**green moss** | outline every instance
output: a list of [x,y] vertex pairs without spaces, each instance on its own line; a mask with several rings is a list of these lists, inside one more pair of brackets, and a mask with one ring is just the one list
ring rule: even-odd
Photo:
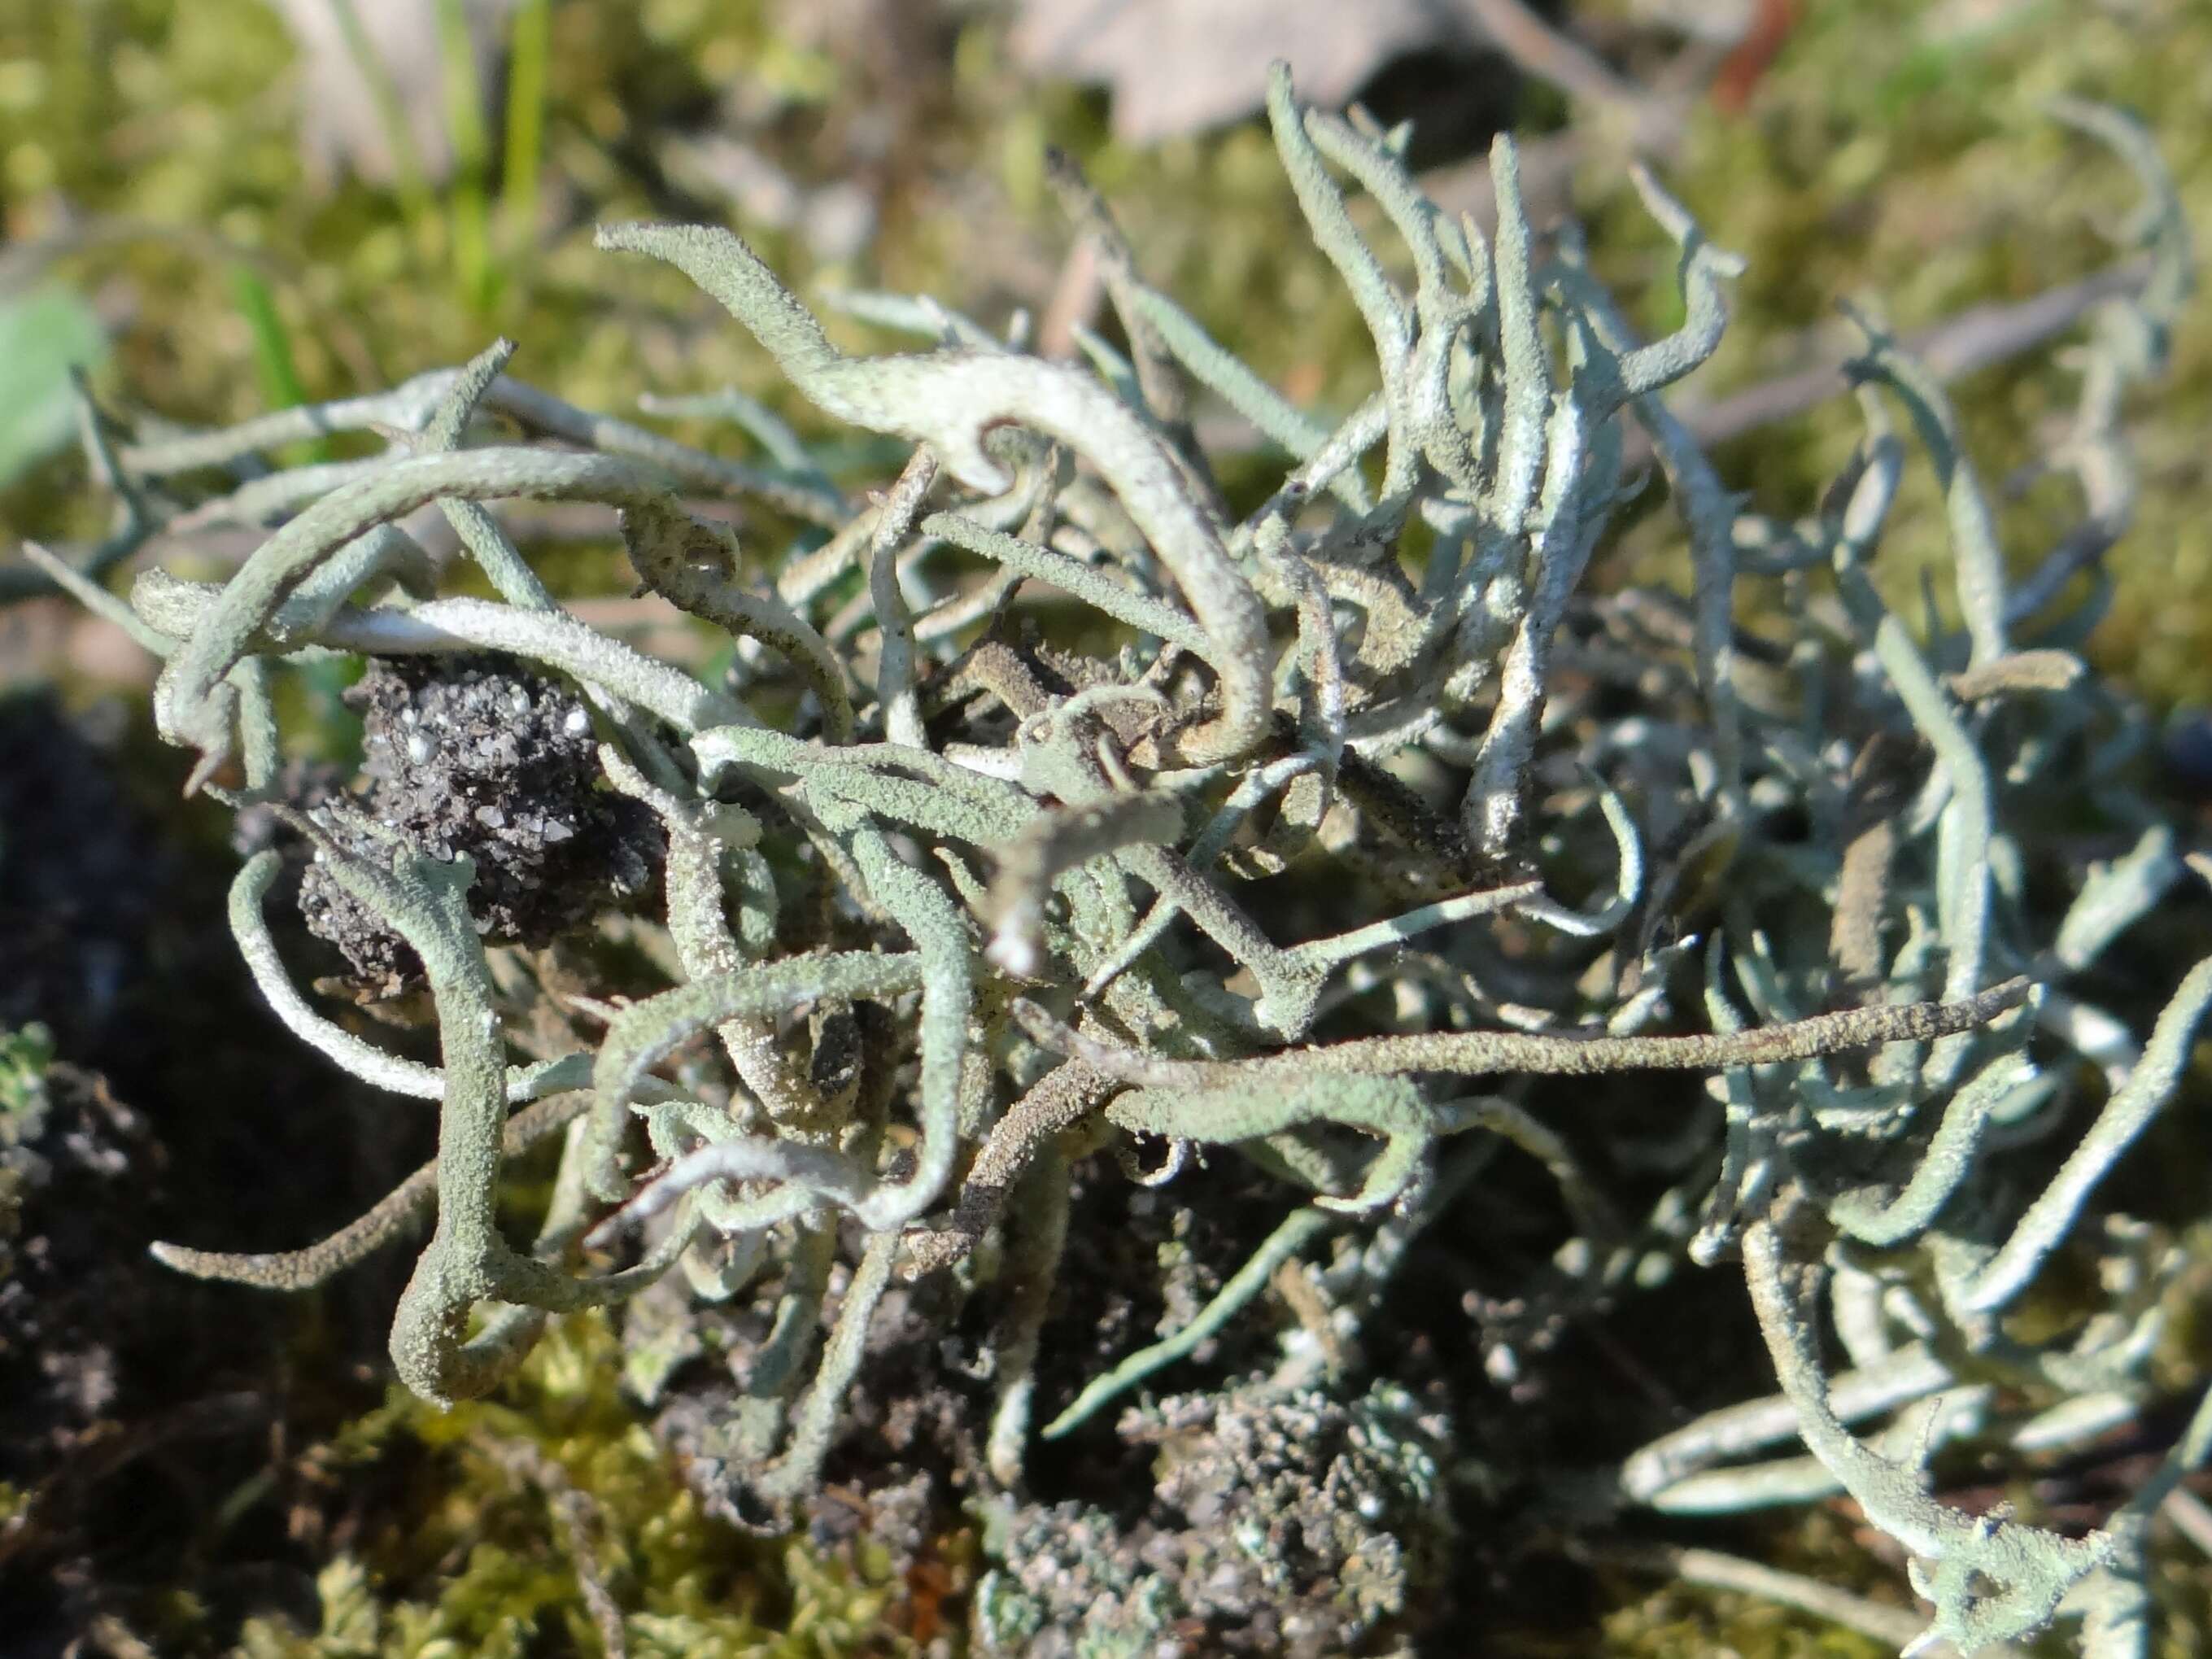
[[[583,1584],[586,1574],[602,1583],[621,1608],[631,1654],[722,1659],[799,1659],[862,1652],[893,1656],[919,1650],[896,1630],[908,1591],[866,1549],[848,1559],[817,1554],[801,1541],[758,1540],[710,1518],[619,1389],[620,1353],[604,1318],[586,1315],[558,1322],[516,1379],[495,1398],[441,1412],[398,1390],[309,1459],[319,1471],[341,1480],[397,1485],[397,1500],[378,1507],[361,1534],[318,1575],[321,1624],[311,1632],[269,1618],[250,1621],[238,1641],[240,1659],[424,1659],[594,1650],[599,1644]],[[586,1514],[558,1518],[562,1485],[586,1499]]]
[[[43,1102],[46,1074],[55,1056],[52,1035],[45,1026],[35,1023],[14,1030],[0,1032],[0,1121],[23,1118]],[[12,1130],[5,1131],[11,1139],[17,1138]]]

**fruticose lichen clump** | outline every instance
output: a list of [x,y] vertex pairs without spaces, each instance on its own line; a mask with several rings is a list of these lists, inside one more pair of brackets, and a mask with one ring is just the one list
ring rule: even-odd
[[[90,418],[88,445],[120,517],[88,567],[42,566],[161,655],[157,726],[196,757],[191,787],[279,816],[315,849],[310,884],[392,938],[372,976],[422,975],[437,1024],[437,1064],[379,1048],[297,989],[261,912],[283,854],[258,852],[240,873],[230,918],[264,994],[298,1036],[368,1083],[440,1104],[437,1161],[323,1243],[269,1256],[156,1247],[181,1270],[254,1285],[308,1285],[435,1216],[391,1333],[398,1376],[435,1401],[494,1389],[556,1314],[631,1299],[673,1269],[704,1303],[750,1308],[714,1452],[732,1510],[775,1521],[816,1492],[891,1293],[933,1285],[939,1360],[989,1395],[971,1481],[1008,1552],[975,1600],[976,1640],[1010,1651],[1051,1628],[1070,1651],[1372,1650],[1418,1634],[1445,1544],[1451,1422],[1368,1370],[1407,1347],[1384,1305],[1426,1231],[1513,1225],[1453,1349],[1483,1353],[1503,1412],[1556,1331],[1698,1267],[1739,1261],[1778,1383],[1652,1443],[1603,1480],[1537,1478],[1553,1526],[1588,1534],[1632,1510],[1727,1512],[1844,1493],[1909,1555],[1932,1643],[1969,1651],[2074,1619],[2094,1655],[2143,1651],[2147,1526],[2212,1435],[2207,1411],[2103,1524],[2071,1534],[1937,1497],[1933,1465],[1952,1446],[2015,1462],[2083,1443],[2142,1413],[2176,1247],[2097,1205],[2100,1183],[2176,1089],[2212,980],[2197,966],[2147,1034],[2106,1003],[2115,944],[2211,871],[2145,783],[2149,725],[2077,657],[2133,498],[2121,397],[2154,370],[2191,279],[2184,227],[2145,135],[2102,108],[2060,111],[2136,172],[2139,277],[2095,315],[2074,424],[2047,464],[2079,482],[2086,518],[2048,547],[2006,551],[1939,384],[1872,318],[1856,374],[1866,434],[1842,477],[1795,519],[1750,513],[1663,401],[1721,339],[1734,261],[1646,174],[1636,187],[1679,251],[1681,325],[1647,343],[1593,273],[1574,226],[1532,227],[1501,139],[1495,236],[1437,211],[1401,164],[1406,134],[1303,106],[1279,69],[1267,111],[1301,208],[1373,335],[1379,385],[1357,410],[1323,415],[1287,402],[1158,291],[1072,168],[1059,181],[1101,259],[1122,344],[1083,332],[1084,362],[1051,361],[933,303],[869,297],[854,309],[926,341],[903,356],[848,352],[732,234],[703,227],[610,227],[604,248],[672,263],[724,305],[823,416],[911,446],[903,471],[856,501],[757,405],[718,399],[768,459],[733,463],[504,378],[510,346],[392,391],[199,434]],[[364,794],[289,795],[271,681],[331,653],[370,660],[368,702],[459,707],[486,685],[518,697],[516,731],[558,740],[560,780],[494,799],[374,754]],[[1115,1160],[1169,1210],[1230,1164],[1273,1201],[1249,1253],[1194,1302],[1170,1286],[1157,1339],[1094,1363],[1054,1315],[1098,1250],[1070,1222]],[[550,592],[486,502],[520,498],[605,504],[643,586],[715,632],[729,665],[706,678],[589,627]],[[1951,578],[1908,623],[1874,579],[1903,469],[1917,450],[1934,464],[1948,515]],[[140,574],[125,605],[97,578],[183,510],[270,530],[227,582]],[[1650,471],[1662,477],[1692,572],[1686,594],[1584,580]],[[1144,1517],[1034,1495],[1039,1440],[1157,1451]],[[1290,458],[1263,499],[1232,501],[1192,434],[1194,382]],[[561,1169],[536,1240],[518,1246],[495,1224],[504,1160],[557,1136]],[[499,598],[449,597],[401,521],[434,503]],[[636,836],[609,833],[593,868],[556,860],[552,830],[629,813],[657,823],[658,897]],[[2071,1316],[2011,1317],[2054,1256],[2088,1264],[2102,1298]],[[327,433],[379,435],[381,453],[272,469],[272,451]],[[524,872],[557,945],[513,918],[511,837],[540,814]],[[1195,1358],[1236,1371],[1225,1392],[1136,1403]],[[681,1322],[637,1375],[651,1389],[701,1351]],[[1829,1593],[1824,1612],[1892,1631],[1895,1613]],[[742,502],[744,538],[698,502]]]

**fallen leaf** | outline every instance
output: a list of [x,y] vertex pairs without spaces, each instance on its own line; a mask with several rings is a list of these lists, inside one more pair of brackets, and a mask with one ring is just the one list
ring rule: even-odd
[[1482,39],[1472,22],[1435,0],[1023,0],[1011,38],[1016,58],[1033,74],[1107,85],[1112,92],[1114,133],[1125,143],[1148,143],[1235,120],[1261,106],[1266,64],[1279,57],[1291,64],[1302,96],[1323,107],[1345,103],[1379,69],[1400,55],[1443,41],[1461,41],[1472,50]]

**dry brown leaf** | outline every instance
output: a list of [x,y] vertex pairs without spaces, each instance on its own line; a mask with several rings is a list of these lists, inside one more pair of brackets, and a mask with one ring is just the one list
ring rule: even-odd
[[1107,85],[1113,94],[1113,131],[1125,143],[1147,143],[1234,120],[1261,105],[1266,64],[1280,57],[1293,64],[1302,95],[1325,107],[1348,100],[1375,71],[1399,55],[1442,41],[1478,42],[1479,35],[1464,12],[1447,0],[1022,0],[1012,38],[1016,58],[1032,73]]

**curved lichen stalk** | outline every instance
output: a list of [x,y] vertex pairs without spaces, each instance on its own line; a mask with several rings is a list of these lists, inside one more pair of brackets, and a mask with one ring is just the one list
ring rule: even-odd
[[646,519],[690,520],[661,483],[630,463],[597,454],[568,455],[528,449],[487,449],[405,458],[320,500],[263,544],[224,586],[218,601],[165,666],[155,693],[155,716],[164,738],[199,751],[191,787],[216,775],[234,750],[236,698],[224,678],[292,593],[327,559],[368,532],[437,501],[516,498],[611,502]]
[[818,323],[737,236],[709,227],[635,225],[601,228],[599,246],[651,254],[676,264],[750,330],[798,389],[826,412],[849,422],[927,445],[961,483],[989,494],[1010,488],[1013,479],[985,447],[986,434],[1000,424],[1019,424],[1061,441],[1097,467],[1177,583],[1207,641],[1206,659],[1219,678],[1223,708],[1210,721],[1179,735],[1176,752],[1190,765],[1236,758],[1256,748],[1267,732],[1270,706],[1268,633],[1257,598],[1188,490],[1161,438],[1105,388],[1068,367],[994,352],[949,349],[923,356],[851,359],[832,345]]

